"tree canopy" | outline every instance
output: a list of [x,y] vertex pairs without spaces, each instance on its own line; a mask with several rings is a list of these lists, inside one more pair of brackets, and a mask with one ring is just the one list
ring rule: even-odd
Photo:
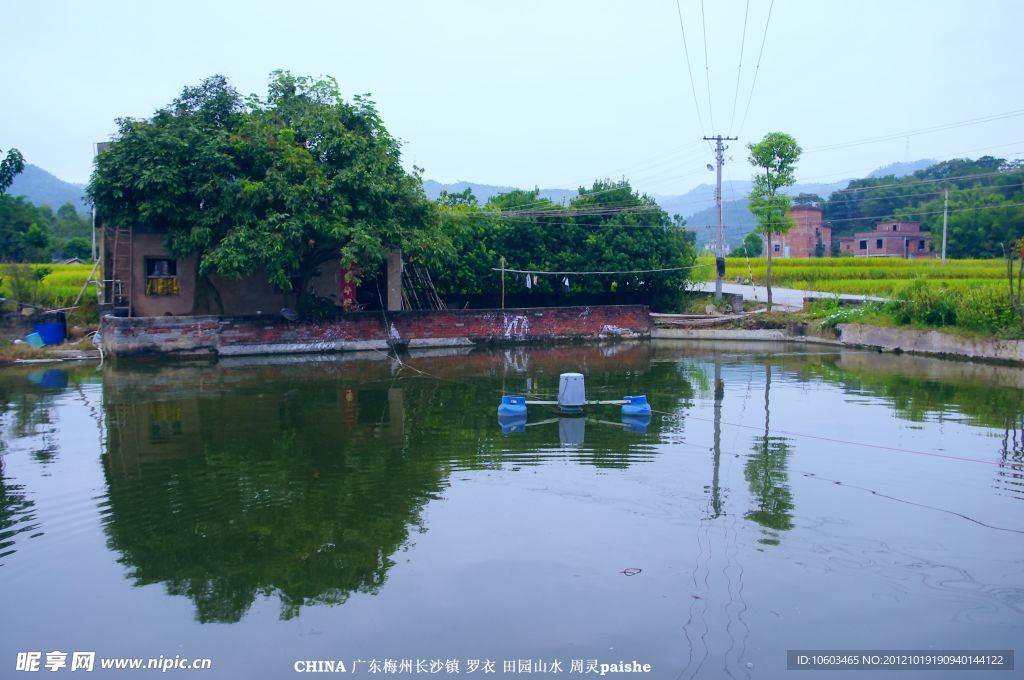
[[[477,295],[495,292],[501,283],[497,271],[503,256],[508,269],[572,272],[612,271],[622,272],[692,266],[695,256],[692,234],[683,229],[683,220],[673,221],[650,197],[636,193],[627,181],[598,180],[589,188],[583,187],[567,207],[539,197],[539,190],[517,190],[497,195],[480,208],[470,192],[442,195],[439,200],[446,229],[450,234],[458,257],[449,269],[440,268],[433,276],[442,295]],[[689,277],[687,270],[669,272],[578,276],[570,276],[572,292],[590,295],[624,293],[645,295],[654,305],[664,308],[673,306]],[[563,276],[531,277],[531,287],[527,290],[524,277],[507,282],[512,291],[538,297],[560,292]]]
[[749,161],[757,170],[749,197],[750,209],[757,219],[758,230],[767,237],[767,260],[766,283],[768,310],[772,305],[771,273],[772,253],[772,233],[786,233],[792,227],[792,219],[787,213],[791,206],[790,196],[779,193],[780,189],[795,183],[795,167],[802,150],[794,138],[785,133],[770,132],[760,142],[748,144],[750,152]]
[[314,79],[276,70],[272,75],[266,97],[241,97],[223,76],[214,76],[193,87],[186,87],[178,98],[146,120],[119,119],[117,137],[98,158],[87,192],[106,223],[164,233],[166,247],[177,257],[198,256],[199,275],[216,274],[235,278],[261,271],[283,291],[301,286],[320,264],[333,260],[357,262],[364,271],[372,270],[395,245],[417,255],[445,247],[433,204],[424,196],[419,173],[408,174],[400,165],[400,143],[388,133],[371,99],[358,95],[346,102],[333,78]]

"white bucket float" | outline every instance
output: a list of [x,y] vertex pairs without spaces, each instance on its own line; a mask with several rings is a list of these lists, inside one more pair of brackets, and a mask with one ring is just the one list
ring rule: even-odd
[[623,417],[633,420],[640,418],[650,418],[652,411],[645,395],[628,395],[618,400],[587,400],[585,392],[585,378],[582,373],[574,372],[560,373],[557,400],[528,400],[522,395],[504,395],[498,408],[498,417],[503,418],[523,418],[527,414],[527,405],[551,405],[558,406],[561,412],[568,414],[581,414],[584,406],[605,405],[621,405]]

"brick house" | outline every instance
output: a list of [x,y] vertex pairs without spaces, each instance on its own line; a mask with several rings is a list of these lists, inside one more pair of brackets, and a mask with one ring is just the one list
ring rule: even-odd
[[[253,274],[236,280],[210,274],[207,286],[197,274],[198,255],[177,259],[164,248],[164,233],[153,230],[128,228],[105,224],[98,220],[97,225],[103,281],[103,311],[118,316],[148,317],[167,316],[185,316],[210,313],[232,316],[279,314],[281,309],[295,306],[295,291],[285,291],[272,284],[264,274]],[[321,265],[307,284],[307,292],[332,301],[342,310],[355,296],[355,285],[349,270],[343,269],[340,261],[336,260]],[[388,310],[402,309],[402,270],[401,253],[396,249],[388,256],[386,293]]]
[[[831,225],[822,222],[822,209],[812,205],[796,206],[786,214],[794,221],[794,226],[785,234],[776,233],[772,235],[772,257],[792,257],[801,258],[816,257],[820,251],[821,256],[828,257],[831,253]],[[765,239],[763,256],[767,256],[767,239]]]
[[908,222],[889,221],[877,223],[874,231],[856,233],[852,236],[843,237],[839,239],[841,253],[850,254],[856,257],[896,257],[908,259],[930,258],[935,256],[932,240],[930,233],[921,231],[920,222]]

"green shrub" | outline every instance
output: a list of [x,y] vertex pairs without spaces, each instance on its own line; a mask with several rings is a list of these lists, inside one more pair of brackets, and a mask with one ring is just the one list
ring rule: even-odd
[[956,313],[956,322],[959,327],[995,333],[1007,330],[1019,325],[1020,320],[1011,303],[1009,293],[992,288],[966,290],[960,293]]
[[917,279],[897,292],[887,306],[888,313],[899,323],[916,325],[935,326],[955,325],[957,308],[959,302],[957,293],[947,288],[928,286],[923,279]]

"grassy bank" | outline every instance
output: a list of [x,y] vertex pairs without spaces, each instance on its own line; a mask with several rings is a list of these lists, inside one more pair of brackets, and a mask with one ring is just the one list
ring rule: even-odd
[[[938,260],[906,260],[894,258],[778,258],[773,260],[773,286],[836,293],[862,294],[888,298],[888,302],[856,308],[840,308],[836,302],[827,301],[808,312],[827,325],[859,320],[886,325],[920,328],[941,328],[971,333],[1011,338],[1024,337],[1021,315],[1012,308],[1004,260],[948,260],[944,265]],[[767,262],[765,258],[727,258],[727,278],[731,281],[752,279],[755,284],[764,285]],[[697,270],[707,277],[713,276],[709,267]],[[701,262],[714,262],[709,257]]]

